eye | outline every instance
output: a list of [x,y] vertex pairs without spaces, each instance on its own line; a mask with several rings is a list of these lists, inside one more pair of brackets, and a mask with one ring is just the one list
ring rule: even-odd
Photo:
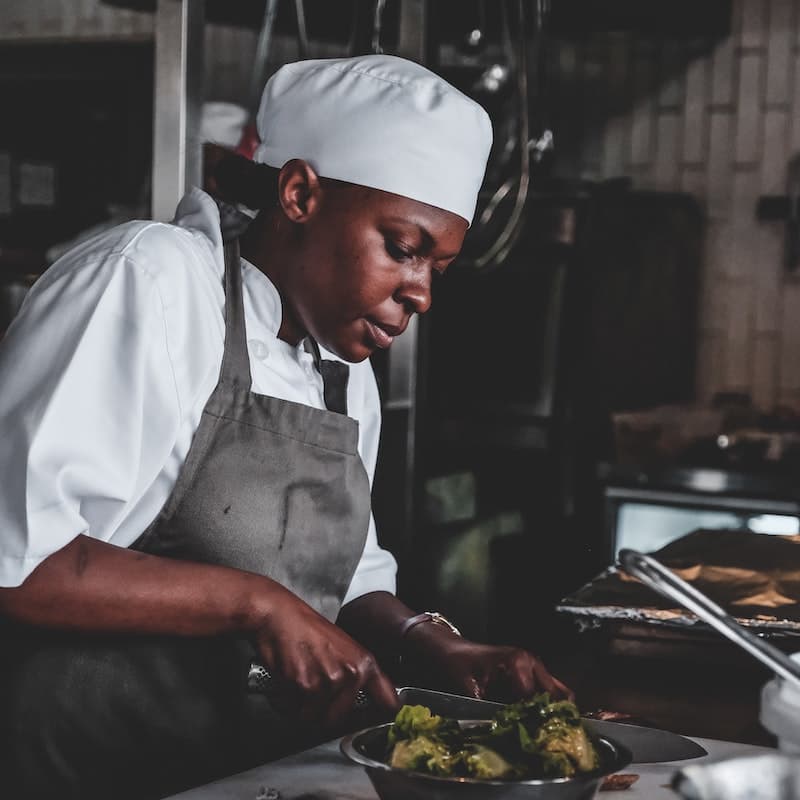
[[385,249],[391,258],[399,262],[404,262],[414,257],[413,253],[398,244],[389,237],[385,237]]

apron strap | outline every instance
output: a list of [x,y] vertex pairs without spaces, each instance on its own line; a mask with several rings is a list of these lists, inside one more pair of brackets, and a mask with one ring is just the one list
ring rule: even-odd
[[[252,383],[244,317],[241,269],[238,240],[232,240],[224,245],[225,267],[225,298],[226,326],[224,351],[219,381],[250,391]],[[310,336],[305,339],[305,349],[313,355],[315,364],[323,379],[325,405],[329,411],[347,415],[347,389],[349,378],[349,366],[337,360],[322,360],[317,343]]]
[[305,350],[313,355],[315,364],[323,379],[323,387],[324,401],[327,409],[332,412],[347,415],[347,389],[349,378],[349,366],[339,361],[321,358],[318,344],[310,336],[305,339]]
[[225,273],[225,310],[226,318],[224,351],[220,374],[220,382],[230,384],[249,391],[252,383],[246,340],[246,333],[242,292],[242,276],[238,240],[233,239],[224,245]]

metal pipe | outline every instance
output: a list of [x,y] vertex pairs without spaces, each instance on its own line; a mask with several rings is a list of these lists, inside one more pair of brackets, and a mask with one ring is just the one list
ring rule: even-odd
[[265,78],[266,67],[268,62],[274,25],[278,8],[278,0],[267,0],[257,43],[249,91],[250,112],[255,112],[259,104]]
[[299,55],[300,59],[304,59],[308,58],[309,48],[309,42],[307,30],[304,4],[304,0],[295,0],[295,8],[297,25],[298,47]]
[[158,0],[155,16],[155,64],[152,191],[152,217],[163,221],[172,219],[178,201],[190,186],[202,184],[202,160],[200,136],[200,125],[202,100],[204,16],[204,4],[195,0]]

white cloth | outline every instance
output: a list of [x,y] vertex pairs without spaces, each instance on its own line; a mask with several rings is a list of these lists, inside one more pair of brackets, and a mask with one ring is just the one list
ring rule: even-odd
[[800,758],[777,754],[763,755],[735,758],[708,764],[700,764],[684,767],[674,776],[673,785],[679,795],[687,800],[797,800],[800,796]]
[[257,117],[257,129],[262,142],[253,159],[279,168],[294,157],[307,161],[319,175],[397,194],[453,212],[471,223],[492,142],[492,124],[484,108],[427,69],[411,61],[388,55],[365,55],[352,58],[307,60],[284,65],[266,83]]
[[[171,492],[200,421],[202,410],[218,379],[224,343],[224,260],[217,207],[210,197],[195,188],[180,202],[175,225],[138,221],[119,226],[77,247],[57,262],[34,285],[0,347],[0,586],[17,586],[44,559],[82,533],[124,547],[133,543],[158,513]],[[296,348],[277,338],[282,308],[276,288],[262,272],[243,260],[243,297],[253,391],[324,409],[322,379],[302,343]],[[371,482],[377,457],[380,422],[379,396],[371,366],[367,361],[349,366],[348,411],[360,423],[359,451]],[[391,554],[379,547],[372,517],[366,545],[344,602],[373,590],[395,591],[396,564]]]

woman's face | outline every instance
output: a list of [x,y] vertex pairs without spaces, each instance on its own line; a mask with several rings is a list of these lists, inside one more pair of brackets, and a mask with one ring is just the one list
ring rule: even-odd
[[350,362],[361,362],[377,348],[386,348],[405,330],[412,314],[427,312],[431,301],[431,282],[434,274],[443,272],[460,250],[468,226],[464,219],[452,213],[397,195],[344,183],[322,180],[316,211],[295,228],[292,235],[291,265],[285,265],[281,284],[286,322],[294,318],[298,326],[309,333],[325,348]]

